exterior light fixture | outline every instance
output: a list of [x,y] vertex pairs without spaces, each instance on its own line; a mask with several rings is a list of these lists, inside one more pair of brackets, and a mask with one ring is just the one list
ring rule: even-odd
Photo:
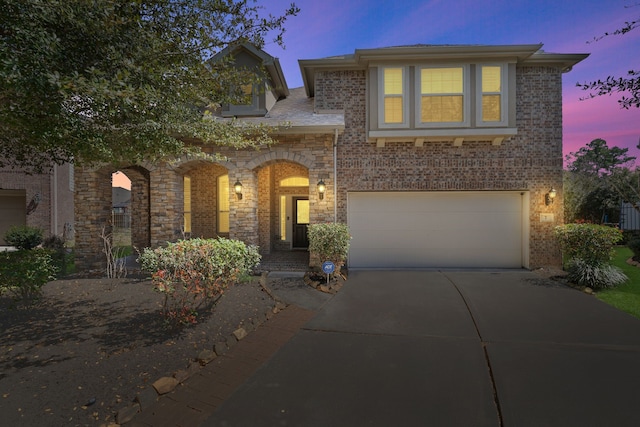
[[317,190],[319,194],[319,199],[322,200],[324,199],[324,194],[326,190],[326,186],[323,180],[322,179],[318,182],[317,186]]
[[557,191],[553,188],[551,188],[551,189],[545,196],[545,203],[547,206],[553,204],[555,199],[557,195]]
[[242,185],[240,181],[238,180],[237,180],[234,185],[234,189],[238,200],[242,200]]

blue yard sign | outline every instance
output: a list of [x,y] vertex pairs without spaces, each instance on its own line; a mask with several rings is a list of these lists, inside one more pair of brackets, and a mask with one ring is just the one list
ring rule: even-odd
[[329,261],[325,261],[322,265],[322,269],[324,273],[329,274],[333,273],[335,270],[335,266],[333,262]]

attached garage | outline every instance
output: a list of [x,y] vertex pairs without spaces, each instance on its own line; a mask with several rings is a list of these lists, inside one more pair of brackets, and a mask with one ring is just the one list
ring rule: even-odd
[[349,268],[519,268],[528,266],[528,205],[528,193],[517,191],[460,191],[452,192],[348,192],[348,223],[352,237],[348,262]]

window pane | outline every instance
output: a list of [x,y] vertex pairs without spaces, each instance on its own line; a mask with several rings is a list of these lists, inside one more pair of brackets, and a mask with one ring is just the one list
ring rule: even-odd
[[190,177],[186,176],[183,179],[183,211],[184,211],[183,215],[184,219],[183,224],[185,234],[191,232],[191,181]]
[[310,215],[309,212],[309,200],[296,200],[297,220],[297,224],[309,224]]
[[282,179],[280,182],[280,186],[287,187],[308,187],[309,185],[309,179],[305,177],[290,177],[288,178]]
[[385,123],[403,123],[403,101],[401,97],[388,97],[384,99],[384,119]]
[[501,121],[501,95],[482,95],[482,120],[486,122],[497,122]]
[[287,216],[286,207],[286,196],[280,196],[280,239],[282,240],[286,240],[286,235],[287,227],[286,220]]
[[218,184],[217,188],[218,192],[217,202],[218,233],[229,233],[229,179],[228,175],[222,175],[218,177]]
[[384,68],[384,95],[403,95],[403,68]]
[[421,121],[424,123],[455,122],[463,122],[463,96],[422,96]]
[[501,68],[497,66],[482,66],[482,93],[493,92],[501,92]]
[[459,68],[439,68],[421,69],[421,88],[422,94],[463,93],[463,70],[460,66]]

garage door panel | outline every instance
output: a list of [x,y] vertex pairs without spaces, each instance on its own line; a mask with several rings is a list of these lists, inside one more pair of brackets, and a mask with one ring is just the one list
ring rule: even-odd
[[353,237],[349,257],[349,266],[356,268],[467,267],[522,267],[522,231],[523,227],[522,194],[514,192],[382,192],[378,193],[349,193],[348,208],[348,223]]

